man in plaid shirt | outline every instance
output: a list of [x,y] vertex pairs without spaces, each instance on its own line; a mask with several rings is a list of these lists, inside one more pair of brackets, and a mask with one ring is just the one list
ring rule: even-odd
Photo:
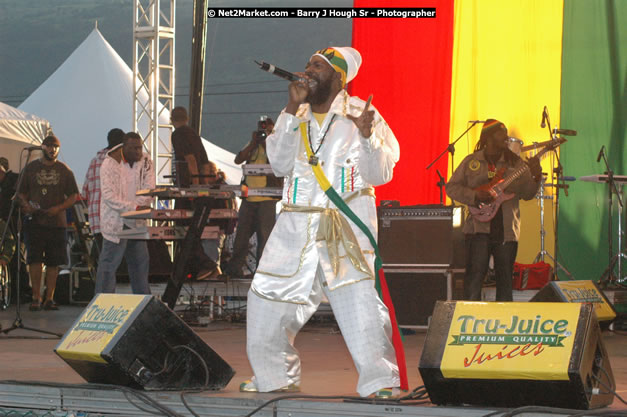
[[88,217],[91,230],[95,238],[98,248],[102,247],[102,235],[100,229],[100,202],[101,198],[100,175],[100,168],[105,158],[108,151],[123,142],[124,133],[121,129],[115,128],[110,130],[107,136],[108,146],[98,152],[96,156],[91,161],[86,174],[82,191],[82,196],[88,203]]

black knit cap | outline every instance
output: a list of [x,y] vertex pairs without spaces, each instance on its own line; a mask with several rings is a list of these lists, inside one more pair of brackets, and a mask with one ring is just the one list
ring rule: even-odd
[[49,135],[43,140],[42,144],[48,146],[54,145],[59,146],[61,145],[59,139],[54,135]]

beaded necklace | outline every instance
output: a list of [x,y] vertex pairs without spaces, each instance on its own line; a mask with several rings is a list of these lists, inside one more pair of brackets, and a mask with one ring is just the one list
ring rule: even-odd
[[313,155],[316,155],[325,140],[327,134],[333,122],[336,115],[337,114],[333,114],[331,121],[330,121],[326,130],[317,148],[318,149],[313,150],[313,146],[311,142],[310,121],[308,123],[308,137],[309,143],[313,153]]

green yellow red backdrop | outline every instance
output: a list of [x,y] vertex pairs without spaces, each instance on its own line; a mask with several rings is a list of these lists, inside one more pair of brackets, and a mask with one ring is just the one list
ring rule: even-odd
[[[446,177],[473,148],[479,136],[481,124],[475,127],[456,144],[454,156],[447,154],[427,171],[426,166],[469,126],[469,120],[499,119],[507,125],[512,136],[523,140],[525,145],[548,140],[550,132],[540,128],[542,109],[547,106],[552,127],[575,129],[579,133],[560,148],[564,175],[577,177],[606,171],[604,162],[596,163],[600,147],[605,145],[611,167],[616,174],[627,174],[625,149],[627,49],[627,2],[618,0],[469,0],[395,1],[355,0],[354,7],[436,7],[436,19],[353,19],[353,45],[362,53],[364,63],[351,88],[351,93],[365,98],[373,93],[373,101],[395,132],[401,145],[401,157],[392,182],[377,189],[378,199],[397,199],[404,205],[439,203],[438,172]],[[554,216],[555,193],[552,186],[545,189],[554,199],[545,201],[546,250],[555,256],[554,239],[557,221],[558,260],[577,279],[599,279],[609,262],[608,234],[614,239],[614,253],[617,249],[617,210],[614,206],[614,228],[609,232],[608,185],[577,181],[569,183],[568,196],[560,191],[558,217]],[[518,261],[530,264],[540,249],[540,210],[537,198],[522,205],[523,226]],[[550,173],[557,164],[556,155],[543,160],[544,171]]]

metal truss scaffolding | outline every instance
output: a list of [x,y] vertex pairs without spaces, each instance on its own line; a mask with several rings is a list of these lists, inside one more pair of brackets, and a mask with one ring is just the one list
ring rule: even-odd
[[150,155],[155,164],[156,184],[164,184],[170,181],[163,177],[170,175],[172,170],[172,150],[170,137],[172,132],[169,115],[174,106],[175,84],[175,53],[174,42],[175,6],[176,0],[134,0],[134,24],[133,37],[134,47],[133,70],[133,130],[139,133],[143,139],[145,149]]

